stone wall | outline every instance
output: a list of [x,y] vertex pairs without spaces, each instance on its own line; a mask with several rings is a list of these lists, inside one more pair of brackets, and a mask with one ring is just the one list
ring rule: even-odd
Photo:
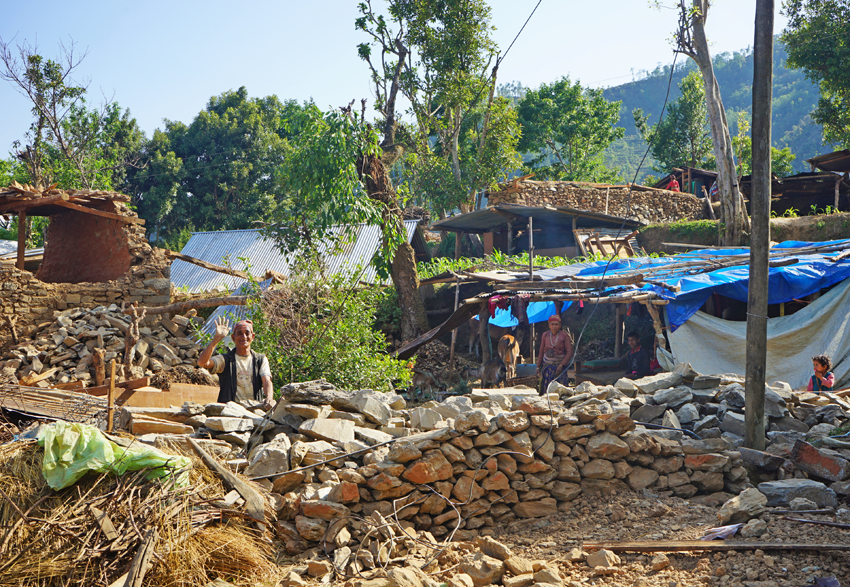
[[[154,249],[146,242],[144,227],[95,217],[97,222],[90,221],[87,214],[71,211],[51,218],[43,265],[36,274],[18,269],[11,263],[0,264],[0,309],[3,315],[16,318],[15,327],[18,338],[28,338],[41,323],[54,321],[54,311],[78,307],[88,308],[122,302],[151,306],[165,305],[170,302],[170,262],[160,250]],[[0,326],[0,349],[6,349],[13,341],[11,330],[5,320]],[[81,279],[114,274],[117,268],[125,269],[117,278],[101,282],[85,281]],[[136,216],[125,205],[109,203],[111,211],[129,216]],[[73,227],[77,221],[82,221],[85,229],[77,231],[77,236],[73,236]],[[62,276],[76,283],[57,281]],[[109,264],[106,272],[101,268]]]
[[631,194],[631,210],[627,211],[629,189],[625,187],[605,188],[569,182],[541,181],[524,181],[519,183],[519,189],[514,193],[508,193],[507,189],[488,193],[488,205],[505,204],[514,204],[530,206],[556,205],[605,214],[607,198],[607,214],[614,216],[629,217],[645,224],[673,222],[679,220],[693,220],[707,218],[707,212],[702,201],[690,194],[663,190],[641,191],[633,190]]

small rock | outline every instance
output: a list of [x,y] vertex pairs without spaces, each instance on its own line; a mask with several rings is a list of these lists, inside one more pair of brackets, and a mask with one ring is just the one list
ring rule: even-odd
[[650,565],[652,571],[659,571],[669,566],[670,562],[669,558],[665,554],[661,553],[652,558]]
[[752,519],[740,529],[739,534],[744,538],[755,538],[764,534],[769,530],[766,522],[760,519]]
[[485,587],[488,585],[499,583],[505,570],[505,562],[481,553],[475,553],[466,556],[461,560],[460,565],[461,571],[470,576],[473,582],[474,587]]
[[813,501],[802,497],[792,499],[789,503],[789,509],[796,511],[814,510],[818,508],[817,504]]
[[598,568],[613,568],[620,564],[620,558],[613,552],[605,549],[601,549],[588,555],[586,561],[588,566],[595,569]]
[[747,521],[762,514],[768,502],[768,498],[758,490],[753,488],[748,488],[739,495],[732,498],[722,505],[718,513],[718,517],[721,524],[740,523]]

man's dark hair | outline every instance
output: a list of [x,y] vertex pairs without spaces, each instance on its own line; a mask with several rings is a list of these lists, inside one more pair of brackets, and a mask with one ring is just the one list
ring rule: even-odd
[[640,338],[637,332],[635,331],[631,331],[627,334],[626,338],[628,339],[630,338],[634,338],[639,341],[640,341]]
[[825,367],[827,372],[831,370],[832,367],[831,362],[831,358],[826,354],[820,354],[822,355],[817,355],[811,358],[814,361],[816,361]]

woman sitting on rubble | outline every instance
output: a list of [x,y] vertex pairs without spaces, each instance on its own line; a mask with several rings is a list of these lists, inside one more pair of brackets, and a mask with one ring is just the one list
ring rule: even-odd
[[814,373],[809,382],[807,390],[816,392],[827,391],[832,391],[835,382],[834,375],[831,371],[831,360],[829,356],[825,354],[821,354],[812,358]]
[[548,318],[549,331],[542,334],[537,364],[537,375],[541,377],[541,393],[546,393],[550,383],[555,380],[564,385],[568,383],[566,368],[572,358],[573,352],[572,340],[569,333],[561,330],[561,318],[557,313]]

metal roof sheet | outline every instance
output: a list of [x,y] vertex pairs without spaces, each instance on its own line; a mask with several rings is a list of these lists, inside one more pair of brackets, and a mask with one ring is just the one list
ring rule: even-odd
[[[247,230],[194,232],[181,253],[218,265],[226,264],[235,269],[249,272],[261,278],[269,268],[288,277],[295,255],[284,255],[272,239],[264,239],[259,230]],[[371,265],[371,260],[379,248],[382,238],[380,226],[362,225],[333,227],[334,234],[341,235],[347,230],[354,230],[353,238],[341,246],[337,252],[330,251],[326,244],[320,244],[319,249],[328,272],[332,274],[354,271],[361,265],[368,265],[359,280],[371,283],[377,280],[376,270]],[[192,293],[216,290],[234,291],[245,281],[240,278],[209,270],[178,259],[171,265],[171,281],[174,286]],[[408,243],[413,239],[419,220],[404,220]]]
[[525,206],[509,204],[500,204],[467,213],[458,215],[439,221],[432,226],[432,230],[443,230],[453,232],[487,232],[507,224],[511,216],[524,220],[533,217],[536,222],[541,222],[547,225],[558,224],[568,230],[572,230],[572,218],[575,217],[578,228],[604,227],[618,228],[622,226],[631,227],[643,226],[641,222],[600,213],[559,206]]

